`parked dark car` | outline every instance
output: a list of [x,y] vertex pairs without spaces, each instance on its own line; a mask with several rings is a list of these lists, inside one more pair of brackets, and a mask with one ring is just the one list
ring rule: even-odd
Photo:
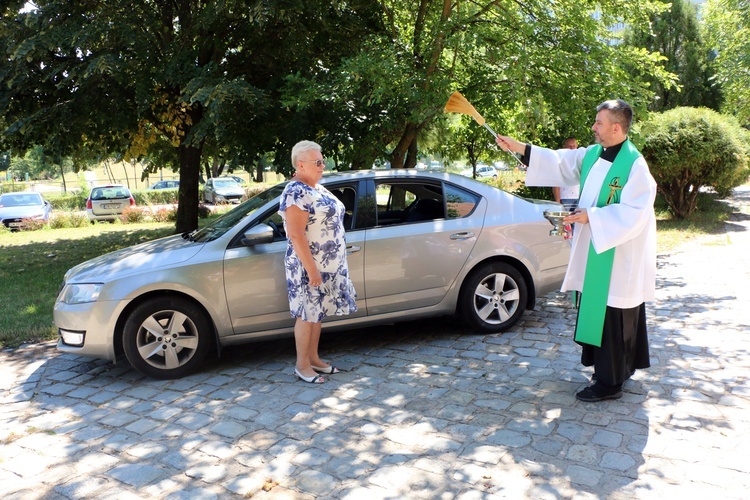
[[[456,314],[476,332],[503,332],[517,323],[526,309],[534,309],[536,298],[559,288],[569,261],[570,242],[549,235],[551,225],[543,216],[544,209],[561,210],[560,204],[525,199],[460,175],[392,169],[329,174],[320,182],[343,202],[349,271],[357,292],[358,311],[351,315],[326,318],[322,328],[329,330]],[[287,242],[278,208],[284,182],[252,198],[198,230],[137,245],[84,262],[67,272],[54,308],[54,320],[59,332],[59,351],[115,361],[122,352],[138,371],[157,378],[182,377],[197,368],[212,348],[292,334],[294,321],[289,311],[284,263]]]
[[32,192],[20,192],[16,193],[7,193],[0,195],[0,221],[7,227],[13,230],[17,230],[26,227],[35,222],[48,222],[52,209],[51,205],[40,193]]
[[149,187],[150,190],[175,189],[179,188],[180,180],[161,180],[163,181],[158,181]]

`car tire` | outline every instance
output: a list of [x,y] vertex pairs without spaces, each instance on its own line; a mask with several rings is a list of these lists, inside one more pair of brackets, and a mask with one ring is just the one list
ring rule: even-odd
[[129,316],[124,327],[123,346],[127,359],[136,370],[145,375],[158,379],[173,379],[182,377],[192,372],[201,365],[208,353],[213,335],[209,319],[192,301],[178,297],[161,297],[144,302],[135,308]]
[[491,262],[483,265],[472,272],[465,280],[459,296],[459,310],[462,320],[474,330],[484,333],[499,333],[507,330],[518,322],[525,311],[528,299],[528,287],[524,278],[516,268],[506,262]]

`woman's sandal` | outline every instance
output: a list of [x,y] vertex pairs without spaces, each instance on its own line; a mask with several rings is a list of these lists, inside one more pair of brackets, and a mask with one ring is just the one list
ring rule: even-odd
[[312,369],[317,372],[323,374],[333,374],[340,373],[340,369],[332,365],[324,368],[320,367],[312,366]]
[[317,384],[321,384],[325,382],[325,379],[319,375],[315,375],[310,377],[303,376],[295,367],[294,372],[294,373],[297,377],[305,382],[310,383]]

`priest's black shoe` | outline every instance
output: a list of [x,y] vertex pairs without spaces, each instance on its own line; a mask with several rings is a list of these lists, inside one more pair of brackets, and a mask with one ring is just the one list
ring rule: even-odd
[[576,394],[576,399],[587,402],[596,402],[613,399],[619,399],[622,395],[621,386],[608,386],[598,381],[593,385],[585,388]]

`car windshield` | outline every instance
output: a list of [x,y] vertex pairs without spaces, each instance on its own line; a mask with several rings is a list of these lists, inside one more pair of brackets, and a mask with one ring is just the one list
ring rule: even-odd
[[100,188],[96,188],[92,189],[91,194],[91,200],[101,200],[123,198],[128,198],[130,195],[128,191],[123,187],[111,186]]
[[0,197],[0,207],[12,207],[27,206],[42,205],[41,197],[37,194],[15,194],[11,195],[7,194]]
[[203,228],[184,235],[193,241],[204,242],[212,241],[220,237],[244,218],[281,195],[286,183],[284,183],[273,187],[251,198],[230,211],[219,217]]
[[214,186],[219,187],[234,187],[238,184],[235,180],[231,179],[215,179],[214,182]]

